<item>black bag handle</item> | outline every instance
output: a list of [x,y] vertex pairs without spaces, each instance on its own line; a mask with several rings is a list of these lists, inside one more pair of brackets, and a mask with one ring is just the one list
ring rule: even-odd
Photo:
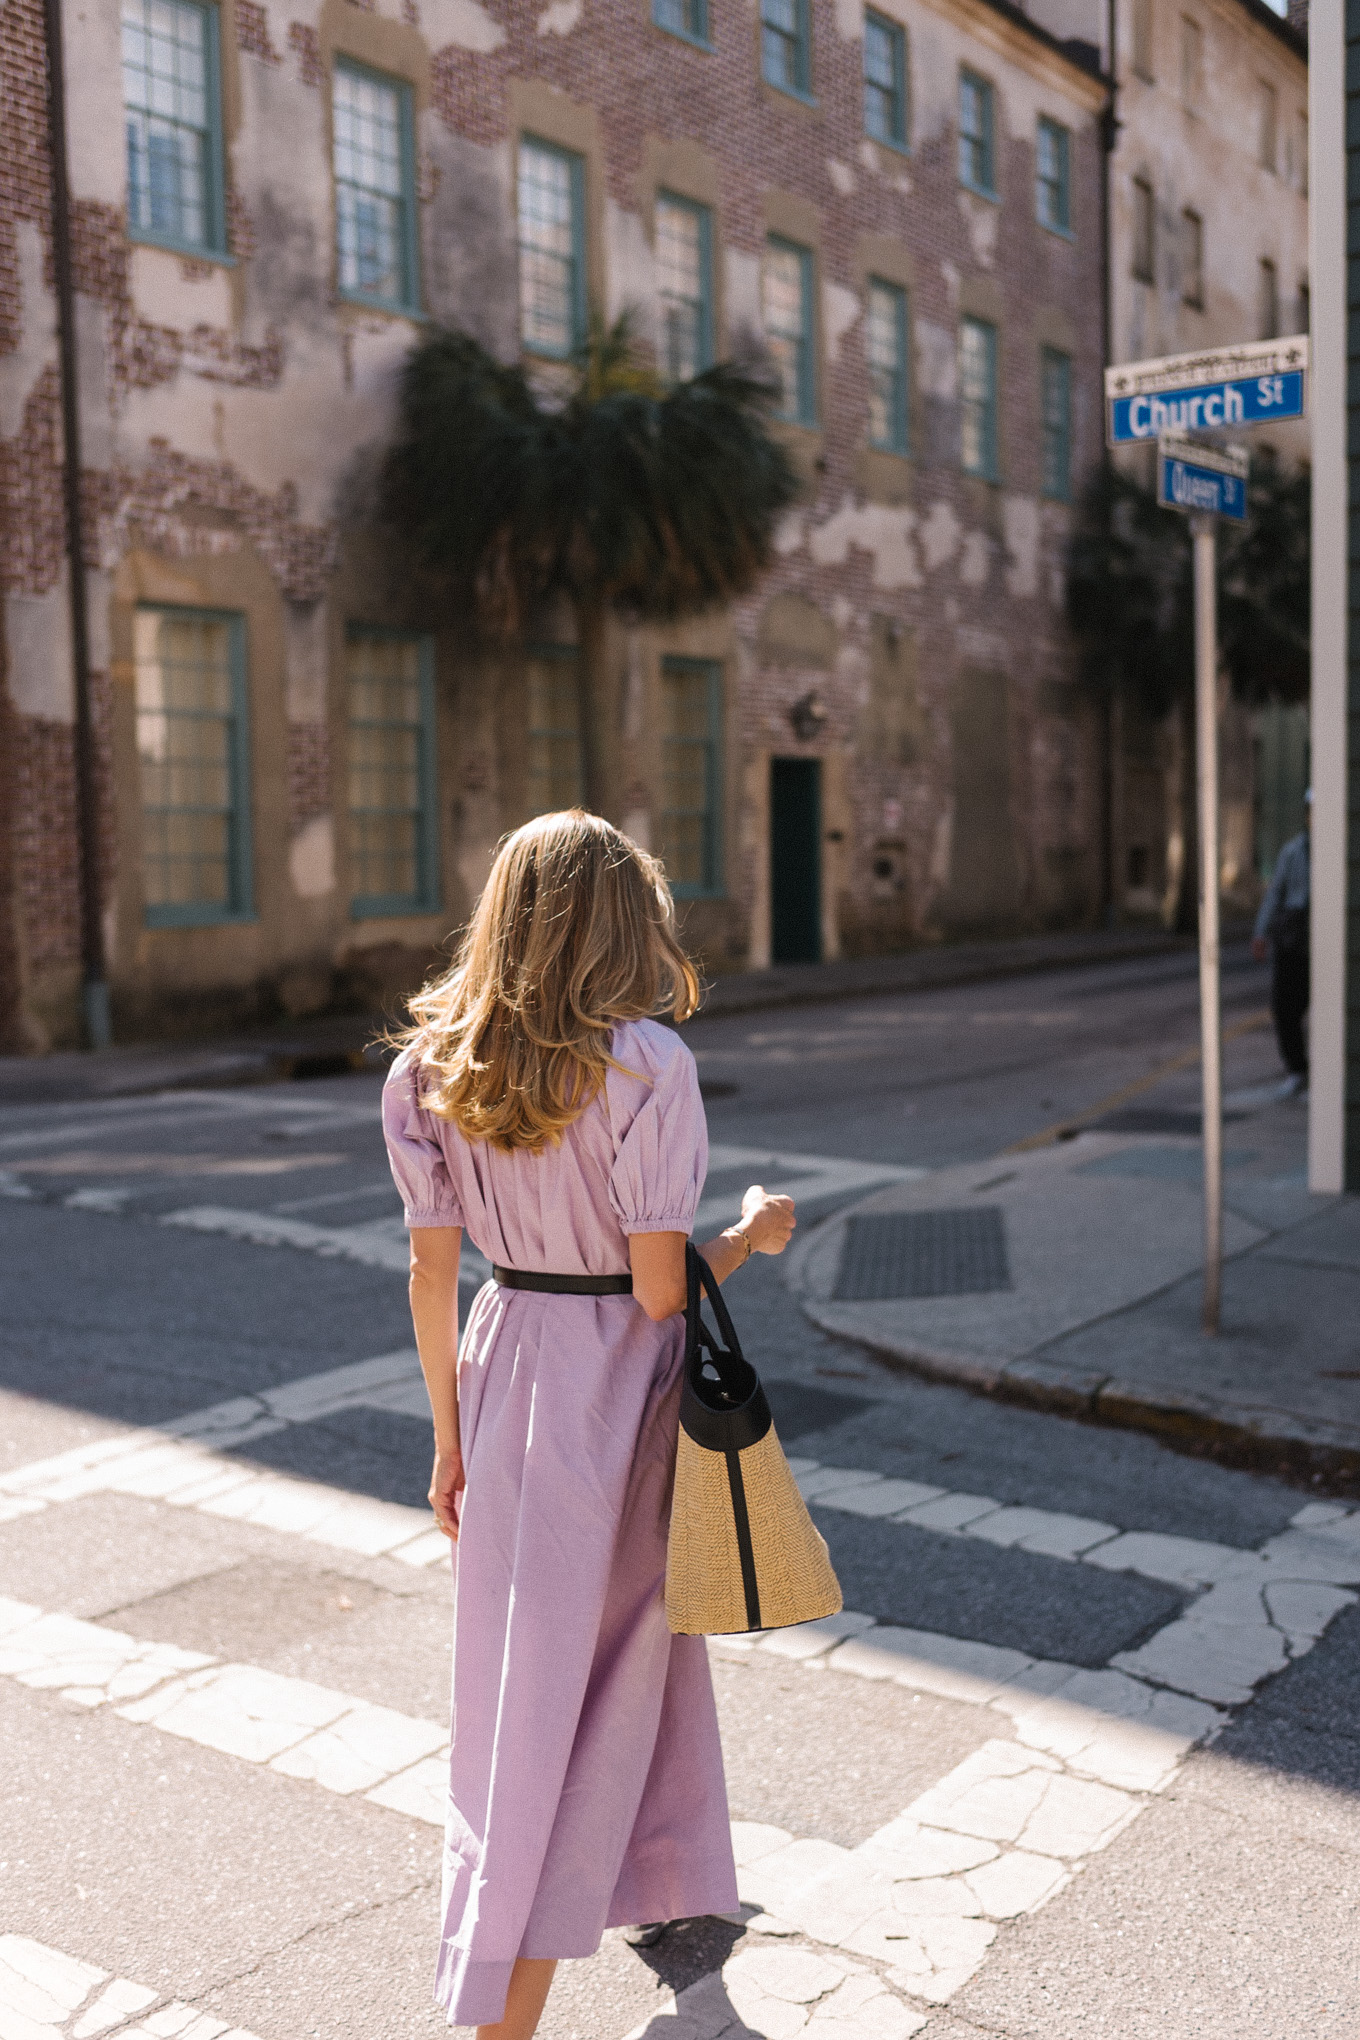
[[[772,1426],[771,1414],[756,1371],[746,1359],[716,1278],[691,1241],[686,1243],[687,1304],[684,1373],[680,1415],[683,1428],[697,1443],[710,1450],[734,1452],[758,1442]],[[703,1293],[707,1292],[719,1330],[717,1338],[702,1318]]]

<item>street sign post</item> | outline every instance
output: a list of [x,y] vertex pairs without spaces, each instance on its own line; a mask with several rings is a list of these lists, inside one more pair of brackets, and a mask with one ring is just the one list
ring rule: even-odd
[[1105,369],[1107,443],[1112,446],[1156,440],[1163,432],[1213,431],[1300,418],[1307,414],[1308,336],[1303,336],[1124,364]]
[[1298,337],[1106,368],[1107,442],[1112,446],[1157,441],[1158,503],[1190,515],[1193,547],[1195,683],[1199,841],[1199,929],[1205,1261],[1201,1323],[1206,1334],[1218,1335],[1221,1318],[1222,1244],[1222,1053],[1220,957],[1220,839],[1217,683],[1216,518],[1245,519],[1248,456],[1244,448],[1209,446],[1185,435],[1301,417],[1307,412],[1308,337]]
[[1179,434],[1166,432],[1158,439],[1158,501],[1163,507],[1244,521],[1246,516],[1246,487],[1249,471],[1249,453],[1242,447],[1219,448],[1204,446]]

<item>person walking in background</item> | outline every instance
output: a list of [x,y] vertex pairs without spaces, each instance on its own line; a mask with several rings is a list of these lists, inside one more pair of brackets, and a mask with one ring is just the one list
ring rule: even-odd
[[1310,1001],[1310,829],[1312,790],[1305,792],[1304,829],[1281,848],[1255,924],[1252,951],[1259,962],[1270,952],[1272,964],[1271,1007],[1280,1053],[1297,1092],[1307,1087],[1309,1063],[1304,1024]]
[[[697,1004],[698,978],[674,937],[672,900],[660,865],[605,821],[576,810],[537,818],[503,843],[451,971],[410,1002],[414,1020],[383,1092],[384,1133],[411,1237],[411,1308],[434,1421],[433,1514],[455,1547],[452,1743],[436,1994],[454,2026],[476,2025],[480,2040],[531,2040],[559,1958],[592,1956],[604,1929],[733,1911],[738,1902],[717,1720],[704,1637],[670,1634],[663,1596],[685,1333],[685,1248],[706,1173],[707,1133],[693,1056],[659,1011],[683,1021]],[[758,1251],[779,1254],[795,1229],[792,1200],[749,1188],[739,1221],[700,1249],[720,1282]],[[493,1264],[458,1345],[458,1269],[463,1228]]]

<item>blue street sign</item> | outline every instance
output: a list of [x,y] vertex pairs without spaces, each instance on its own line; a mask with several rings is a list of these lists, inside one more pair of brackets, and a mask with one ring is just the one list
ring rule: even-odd
[[1239,521],[1246,521],[1246,479],[1240,474],[1229,473],[1160,448],[1158,464],[1158,503],[1185,512],[1206,513]]
[[1305,371],[1291,371],[1114,397],[1109,401],[1109,439],[1111,444],[1135,443],[1153,438],[1166,431],[1202,431],[1298,418],[1306,414]]

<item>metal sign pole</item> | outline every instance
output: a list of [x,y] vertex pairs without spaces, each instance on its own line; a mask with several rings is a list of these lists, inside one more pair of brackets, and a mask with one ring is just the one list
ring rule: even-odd
[[1202,1325],[1207,1336],[1220,1331],[1222,1256],[1222,1098],[1219,862],[1219,759],[1217,690],[1216,544],[1214,516],[1200,513],[1192,516],[1199,863],[1199,957],[1202,1052],[1202,1132],[1204,1179],[1204,1263]]

